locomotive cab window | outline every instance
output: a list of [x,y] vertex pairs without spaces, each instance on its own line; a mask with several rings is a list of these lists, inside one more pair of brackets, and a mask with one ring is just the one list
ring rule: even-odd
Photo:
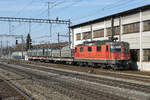
[[97,46],[97,51],[101,51],[101,46]]
[[91,52],[92,51],[92,47],[88,47],[88,51]]
[[84,48],[82,47],[80,47],[80,52],[83,52],[84,50]]

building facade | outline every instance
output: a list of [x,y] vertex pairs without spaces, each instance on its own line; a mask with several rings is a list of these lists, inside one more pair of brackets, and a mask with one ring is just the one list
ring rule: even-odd
[[118,37],[118,41],[124,41],[129,43],[132,54],[132,60],[135,61],[139,70],[150,70],[150,5],[147,5],[145,6],[133,9],[123,12],[108,16],[104,17],[94,20],[78,24],[77,25],[71,26],[72,30],[72,47],[73,49],[76,45],[81,44],[85,41],[100,40],[105,40],[112,36],[111,26],[112,22],[111,20],[113,17],[114,21],[114,31],[115,37]]

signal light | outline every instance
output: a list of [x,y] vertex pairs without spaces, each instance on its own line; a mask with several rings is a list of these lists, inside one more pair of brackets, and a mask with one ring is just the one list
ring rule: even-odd
[[16,40],[16,46],[18,44],[18,40]]

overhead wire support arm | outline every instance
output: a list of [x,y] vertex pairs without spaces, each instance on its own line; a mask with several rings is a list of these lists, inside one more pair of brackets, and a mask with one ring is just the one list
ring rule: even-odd
[[70,19],[68,20],[59,20],[57,17],[56,20],[45,19],[41,19],[27,18],[22,18],[8,17],[0,17],[0,21],[14,22],[23,22],[36,23],[43,23],[56,24],[64,24],[68,25],[69,38],[68,42],[69,40],[69,48],[71,45],[71,29],[70,28],[71,24],[71,20]]
[[4,34],[0,34],[0,37],[9,37],[22,38],[24,36],[22,35],[16,35]]
[[27,22],[40,23],[45,23],[58,24],[69,24],[70,22],[71,21],[65,20],[55,20],[45,19],[41,19],[27,18],[22,18],[8,17],[0,17],[0,21],[4,21],[13,22]]

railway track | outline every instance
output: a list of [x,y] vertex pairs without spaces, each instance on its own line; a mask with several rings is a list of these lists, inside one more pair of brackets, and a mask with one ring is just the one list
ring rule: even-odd
[[[143,82],[147,82],[150,83],[150,73],[146,72],[142,72],[134,71],[130,72],[132,71],[114,71],[108,70],[98,69],[100,68],[96,69],[97,68],[93,69],[96,74],[100,75],[109,76],[117,78],[127,79],[132,80]],[[68,65],[64,65],[64,66],[68,67],[69,70],[74,70],[79,69],[76,71],[87,72],[90,70],[91,70],[91,68],[85,67],[80,67]],[[40,65],[41,64],[43,66],[51,66],[51,64],[47,64],[39,63],[35,65]],[[58,64],[58,66],[62,66],[64,64]],[[78,67],[75,69],[71,67],[73,67]],[[61,68],[63,67],[58,67]],[[65,69],[67,69],[66,67]]]
[[8,81],[1,78],[0,79],[0,100],[34,100],[32,98],[19,89],[13,85]]
[[[111,79],[100,77],[91,76],[84,74],[75,73],[63,71],[59,70],[46,68],[44,67],[40,67],[32,65],[18,64],[16,64],[25,68],[36,69],[42,71],[53,73],[56,73],[60,75],[72,77],[76,77],[75,78],[84,80],[98,83],[107,85],[116,87],[128,89],[132,90],[139,91],[147,93],[150,93],[150,84],[149,86],[147,85],[138,84],[134,83],[131,83],[123,81]],[[128,75],[125,77],[129,76],[127,77],[132,77],[136,79],[137,77],[135,76],[130,76]],[[144,80],[143,79],[143,77],[139,77],[138,79]],[[150,80],[149,78],[146,79]]]
[[[98,68],[99,69],[95,68],[94,69],[95,73],[101,75],[110,76],[118,78],[128,79],[135,80],[143,82],[150,82],[150,72],[146,72],[132,71],[116,71],[106,70]],[[22,63],[26,64],[30,63],[33,64],[45,66],[62,66],[60,67],[56,67],[59,68],[72,70],[84,72],[88,72],[91,68],[85,66],[85,67],[74,66],[70,65],[58,64],[52,64],[37,62],[36,63],[34,62],[23,61],[19,62],[21,61],[10,60],[10,62],[12,62],[16,64],[20,64],[20,63],[24,64]]]
[[100,70],[98,71],[100,75],[110,76],[118,78],[128,79],[137,81],[146,82],[150,83],[150,76],[137,74],[126,73],[118,72],[104,71]]
[[11,67],[7,65],[1,64],[0,65],[2,69],[10,71],[17,74],[21,75],[26,78],[29,78],[30,75],[30,78],[36,81],[40,81],[43,85],[56,90],[57,91],[61,92],[61,93],[71,97],[71,98],[75,98],[79,100],[99,100],[101,97],[101,100],[126,100],[126,98],[116,95],[108,93],[105,92],[101,90],[97,90],[90,87],[88,87],[83,84],[83,85],[77,83],[79,82],[68,82],[67,80],[61,79],[58,77],[51,76],[47,75],[47,76],[38,75],[38,74],[34,72],[29,70]]
[[[150,72],[134,71],[119,71],[107,70],[99,68],[92,68],[95,72],[97,74],[109,76],[112,76],[118,78],[122,78],[136,80],[144,82],[150,82]],[[18,64],[29,64],[46,66],[53,66],[55,69],[55,67],[57,68],[66,69],[78,71],[83,72],[87,72],[92,69],[86,66],[83,67],[79,66],[70,65],[60,64],[49,63],[37,62],[24,61],[18,60],[12,60],[0,59],[0,61],[9,63]],[[57,66],[62,66],[60,67]]]

